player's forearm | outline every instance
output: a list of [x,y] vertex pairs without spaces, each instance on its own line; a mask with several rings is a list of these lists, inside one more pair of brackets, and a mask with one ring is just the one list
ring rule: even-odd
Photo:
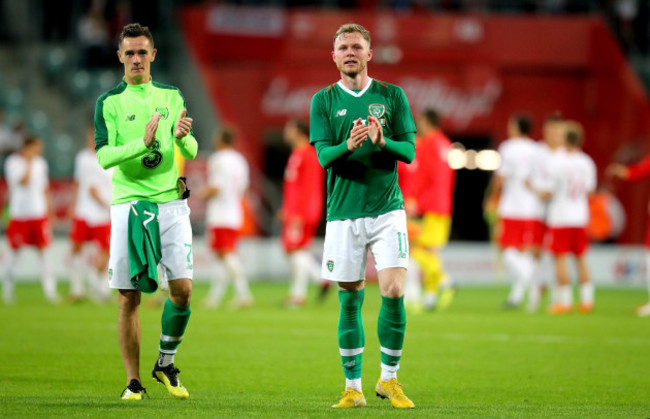
[[174,140],[177,146],[180,153],[185,159],[192,160],[196,157],[198,149],[198,143],[195,138],[191,135],[185,135],[187,136]]
[[108,169],[118,165],[128,160],[142,156],[148,153],[149,150],[142,139],[138,139],[121,146],[112,146],[106,145],[100,148],[96,153],[98,162],[103,169]]
[[391,139],[385,138],[386,143],[383,149],[388,152],[395,156],[397,160],[402,161],[408,164],[412,162],[415,156],[415,147],[414,142],[406,140],[402,141],[396,141]]
[[319,162],[323,168],[327,169],[337,162],[347,157],[353,153],[347,148],[347,142],[343,142],[335,146],[330,145],[323,141],[319,141],[315,143],[317,155]]

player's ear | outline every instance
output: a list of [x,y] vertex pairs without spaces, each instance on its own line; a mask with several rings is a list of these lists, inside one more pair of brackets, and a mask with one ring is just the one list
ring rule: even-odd
[[332,51],[331,54],[333,61],[336,62],[335,55],[335,51]]
[[372,58],[373,54],[373,50],[371,49],[369,49],[368,56],[368,60],[369,62]]
[[119,49],[115,52],[117,52],[117,55],[120,62],[122,63],[124,62],[122,56],[121,52]]
[[157,49],[155,47],[152,51],[151,56],[151,61],[152,63],[155,59],[156,53],[157,53]]

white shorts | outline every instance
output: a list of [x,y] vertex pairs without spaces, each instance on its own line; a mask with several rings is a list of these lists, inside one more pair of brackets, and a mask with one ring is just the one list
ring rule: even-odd
[[[158,204],[162,259],[159,265],[159,269],[164,269],[164,275],[170,280],[185,278],[193,279],[192,230],[189,217],[190,211],[187,201],[181,199],[162,204]],[[111,205],[111,227],[109,273],[109,287],[115,289],[135,289],[130,280],[128,249],[128,220],[130,208],[130,203]]]
[[365,272],[368,249],[372,253],[377,271],[388,268],[400,267],[407,268],[409,256],[406,217],[405,210],[396,210],[374,217],[369,217],[341,220],[327,221],[321,275],[324,279],[340,282],[354,282],[365,279]]

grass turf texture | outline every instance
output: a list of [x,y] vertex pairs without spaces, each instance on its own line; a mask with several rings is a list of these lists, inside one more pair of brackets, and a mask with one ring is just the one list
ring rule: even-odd
[[147,308],[153,297],[145,296],[141,313],[142,328],[141,371],[143,382],[151,397],[141,402],[125,402],[118,399],[125,382],[116,333],[116,303],[104,306],[82,303],[52,307],[45,303],[37,284],[18,284],[16,305],[0,305],[3,390],[0,395],[0,417],[187,418],[218,417],[377,417],[390,416],[439,418],[504,417],[646,418],[650,413],[650,320],[633,317],[632,308],[647,298],[643,290],[597,290],[597,307],[591,315],[572,314],[561,316],[500,310],[506,288],[462,288],[447,312],[409,315],[400,378],[406,393],[417,405],[414,411],[395,411],[388,401],[375,398],[374,387],[379,374],[379,347],[375,331],[380,299],[377,287],[369,284],[363,311],[366,334],[362,385],[369,405],[362,409],[336,410],[328,407],[337,401],[344,383],[336,341],[337,298],[333,289],[323,305],[312,304],[298,311],[281,308],[287,285],[264,283],[253,285],[256,307],[241,311],[203,309],[200,303],[208,288],[200,284],[195,288],[193,314],[177,358],[183,384],[191,391],[189,401],[171,400],[163,386],[151,380],[150,371],[156,358],[161,308]]

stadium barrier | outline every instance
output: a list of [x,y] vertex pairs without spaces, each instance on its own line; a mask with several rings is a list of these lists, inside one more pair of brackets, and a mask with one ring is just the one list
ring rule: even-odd
[[[442,251],[445,267],[459,286],[468,285],[490,286],[508,283],[506,271],[496,248],[488,243],[452,243]],[[645,248],[641,246],[593,245],[588,253],[588,261],[595,285],[618,287],[643,287],[645,283]],[[244,268],[251,281],[289,281],[289,263],[278,239],[245,238],[241,240],[238,250]],[[195,237],[193,250],[194,258],[195,280],[199,282],[207,281],[215,271],[215,263],[204,237]],[[52,248],[51,260],[56,275],[62,283],[67,281],[70,264],[70,243],[65,239],[55,239]],[[28,248],[21,253],[16,271],[17,281],[37,281],[39,273],[39,266],[35,250]],[[548,255],[544,259],[544,279],[548,282],[553,278],[552,261]],[[318,240],[314,244],[312,250],[314,257],[320,259],[322,252],[322,241]],[[0,266],[5,267],[6,241],[2,240],[0,247]],[[368,259],[367,279],[371,280],[376,277],[371,256]]]

